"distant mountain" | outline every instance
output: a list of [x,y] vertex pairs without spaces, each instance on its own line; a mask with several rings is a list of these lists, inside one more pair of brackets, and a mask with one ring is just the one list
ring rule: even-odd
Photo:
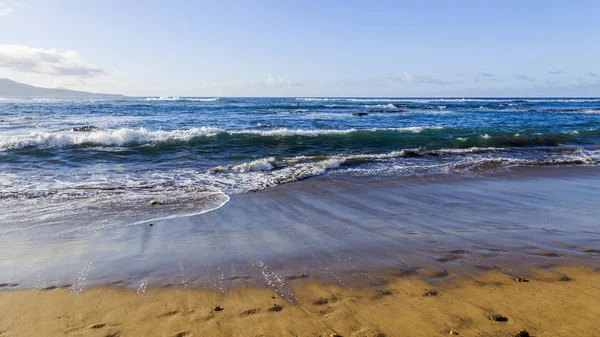
[[124,98],[127,96],[116,94],[102,94],[79,91],[64,89],[42,88],[21,83],[5,78],[0,78],[0,97],[8,98],[21,97],[50,98],[84,98],[107,99]]

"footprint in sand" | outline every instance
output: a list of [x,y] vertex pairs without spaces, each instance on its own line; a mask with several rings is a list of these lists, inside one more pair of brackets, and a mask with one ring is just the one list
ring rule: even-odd
[[178,312],[177,310],[174,311],[170,311],[168,312],[157,316],[158,318],[169,317],[173,316],[179,313]]
[[269,309],[269,310],[273,312],[279,312],[283,310],[283,306],[275,304]]
[[257,308],[253,308],[251,309],[246,310],[241,313],[241,316],[247,316],[255,314],[259,312],[261,310]]
[[313,305],[318,306],[324,305],[328,304],[329,300],[325,298],[321,298],[315,301],[313,301]]
[[375,298],[380,298],[386,296],[391,296],[392,294],[392,292],[388,290],[377,290],[376,293]]

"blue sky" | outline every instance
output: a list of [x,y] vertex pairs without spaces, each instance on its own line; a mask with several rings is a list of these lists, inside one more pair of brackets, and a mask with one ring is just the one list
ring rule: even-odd
[[0,76],[35,85],[137,95],[262,96],[600,96],[600,1],[248,1],[244,2],[222,1],[74,1],[0,0]]

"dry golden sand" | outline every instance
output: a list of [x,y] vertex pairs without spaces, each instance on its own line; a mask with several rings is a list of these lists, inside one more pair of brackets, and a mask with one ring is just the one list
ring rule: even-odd
[[[470,277],[458,277],[451,275],[433,284],[415,277],[391,277],[385,285],[352,290],[338,286],[302,281],[292,284],[299,303],[293,305],[283,300],[270,290],[240,287],[223,294],[214,291],[167,288],[152,288],[140,297],[135,291],[106,287],[89,289],[76,295],[65,289],[43,290],[0,291],[0,336],[283,336],[439,336],[448,335],[452,329],[462,336],[514,336],[519,330],[526,330],[533,336],[600,336],[600,271],[579,267],[535,271],[529,283],[518,283],[511,276],[497,272],[490,272]],[[508,317],[508,322],[496,322],[488,319],[493,313]],[[438,296],[423,296],[432,289],[438,291]],[[561,275],[567,275],[573,280],[559,281]],[[215,306],[223,307],[221,311],[214,311]],[[274,305],[281,306],[279,310],[273,310]]]

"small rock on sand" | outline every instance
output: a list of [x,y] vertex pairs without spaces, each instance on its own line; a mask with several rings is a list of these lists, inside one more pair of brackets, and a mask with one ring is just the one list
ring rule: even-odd
[[272,308],[269,310],[273,312],[278,312],[282,311],[283,307],[279,305],[275,304],[274,304]]
[[459,333],[453,330],[450,330],[449,333],[449,335],[459,335]]
[[213,310],[217,312],[220,311],[224,310],[222,307],[218,306],[216,306]]
[[492,314],[494,315],[490,315],[489,318],[490,320],[498,322],[507,322],[508,320],[508,318],[498,314]]
[[529,280],[521,277],[517,277],[516,279],[515,277],[515,281],[520,283],[529,282]]
[[433,297],[438,295],[439,294],[436,290],[432,290],[428,292],[423,295],[423,296],[428,297]]
[[515,337],[528,337],[530,336],[528,332],[525,330],[523,330],[515,334]]
[[562,276],[559,280],[559,281],[564,282],[572,281],[572,278],[569,277],[565,275],[566,276]]

